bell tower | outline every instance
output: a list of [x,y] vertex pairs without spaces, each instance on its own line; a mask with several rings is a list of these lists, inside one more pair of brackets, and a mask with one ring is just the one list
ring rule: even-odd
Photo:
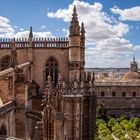
[[69,73],[69,80],[71,81],[78,80],[78,81],[80,80],[81,70],[81,54],[80,56],[81,50],[81,43],[80,28],[78,19],[76,11],[76,7],[74,6],[72,17],[72,18],[69,29],[69,48],[70,46],[69,51],[69,70],[70,68]]
[[135,54],[133,57],[133,61],[131,63],[131,71],[134,72],[138,72],[138,65],[136,61],[135,60]]

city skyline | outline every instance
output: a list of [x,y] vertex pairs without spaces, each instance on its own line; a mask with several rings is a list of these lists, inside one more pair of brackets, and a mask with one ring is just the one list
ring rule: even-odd
[[68,36],[68,30],[70,23],[72,11],[74,5],[76,6],[78,15],[79,23],[84,22],[86,31],[86,67],[93,67],[91,68],[100,67],[129,67],[131,61],[134,53],[136,57],[136,61],[140,64],[140,38],[139,40],[140,32],[140,2],[137,0],[128,0],[126,4],[122,1],[115,0],[111,0],[107,3],[103,0],[95,0],[97,1],[87,0],[82,1],[74,0],[75,1],[65,0],[62,2],[56,0],[48,1],[43,0],[37,1],[30,0],[30,1],[25,0],[23,1],[13,0],[12,2],[9,0],[2,0],[0,7],[0,38],[9,37],[11,38],[16,37],[14,38],[28,37],[29,31],[29,27],[32,26],[33,28],[33,33],[34,37],[63,37]]

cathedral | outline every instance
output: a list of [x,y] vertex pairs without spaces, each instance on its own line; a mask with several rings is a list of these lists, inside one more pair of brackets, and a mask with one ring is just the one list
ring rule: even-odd
[[5,39],[0,39],[0,139],[5,138],[24,140],[91,140],[94,138],[95,130],[95,117],[96,101],[94,79],[94,72],[87,72],[84,70],[85,60],[85,31],[84,24],[79,25],[78,16],[77,17],[76,7],[74,7],[69,29],[69,38],[34,38],[32,30],[30,26],[29,38]]
[[31,26],[28,38],[8,38],[0,39],[0,140],[8,138],[16,140],[93,140],[96,129],[95,123],[96,117],[96,109],[97,103],[102,103],[106,106],[108,116],[118,116],[124,114],[131,117],[140,117],[140,74],[138,70],[138,65],[134,58],[130,65],[130,71],[123,76],[119,81],[110,79],[110,81],[104,76],[101,80],[97,80],[94,71],[86,71],[85,66],[85,33],[84,22],[79,26],[78,16],[76,11],[76,7],[74,7],[72,17],[69,28],[69,34],[68,38],[34,38]]

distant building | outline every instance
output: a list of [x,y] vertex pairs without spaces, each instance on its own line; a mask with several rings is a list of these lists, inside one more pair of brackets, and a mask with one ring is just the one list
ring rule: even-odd
[[108,115],[119,116],[123,114],[124,116],[124,114],[131,117],[134,116],[140,117],[140,74],[138,71],[138,65],[134,57],[133,60],[130,65],[130,71],[128,72],[122,77],[117,80],[117,78],[111,79],[113,78],[107,77],[108,78],[103,77],[99,79],[98,77],[97,81],[95,78],[95,90],[97,97],[98,104],[100,102],[102,102],[104,104],[108,111],[107,112]]

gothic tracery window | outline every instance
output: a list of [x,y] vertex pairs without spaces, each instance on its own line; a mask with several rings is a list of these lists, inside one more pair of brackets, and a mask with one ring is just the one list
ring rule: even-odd
[[46,66],[46,80],[45,78],[46,82],[49,75],[50,75],[54,86],[56,86],[58,77],[58,65],[57,61],[54,57],[50,57],[47,61]]
[[4,70],[9,68],[10,58],[10,57],[11,56],[8,55],[4,56],[1,60],[1,70]]

